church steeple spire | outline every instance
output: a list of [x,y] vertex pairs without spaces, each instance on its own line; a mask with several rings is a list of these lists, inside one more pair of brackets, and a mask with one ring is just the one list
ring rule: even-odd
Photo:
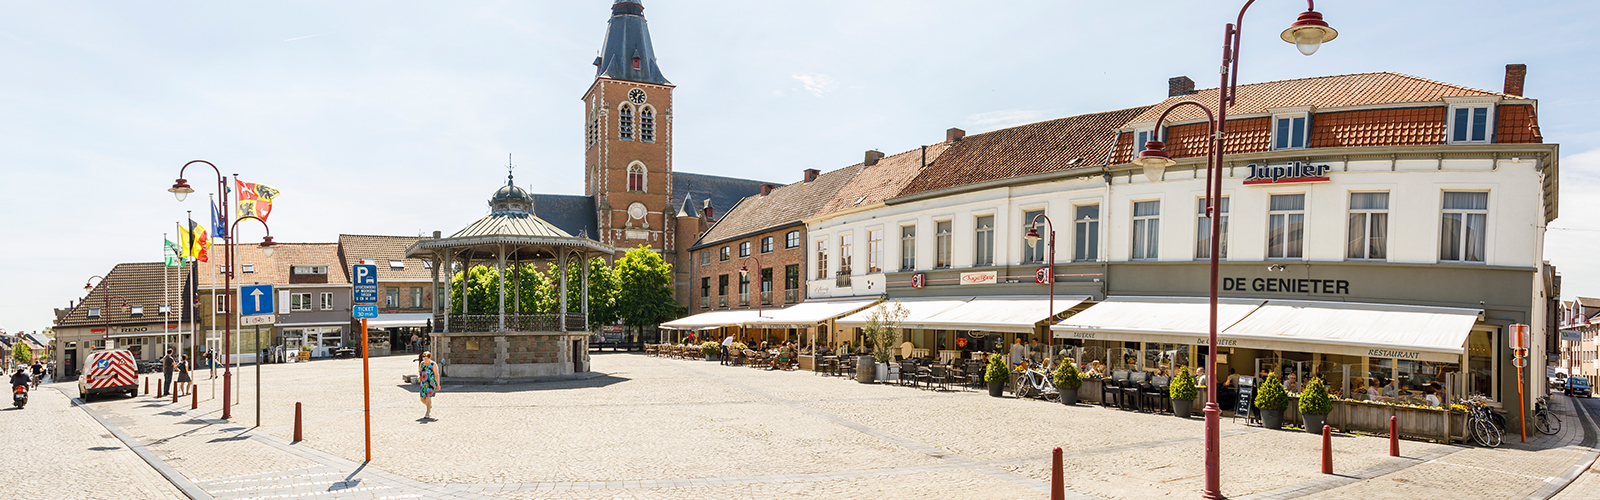
[[670,85],[659,70],[651,42],[641,0],[615,0],[606,37],[603,43],[601,55],[595,61],[597,68],[597,78],[603,78]]

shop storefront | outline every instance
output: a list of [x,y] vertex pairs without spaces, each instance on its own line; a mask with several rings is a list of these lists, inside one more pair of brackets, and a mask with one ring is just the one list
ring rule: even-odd
[[[899,355],[908,358],[933,358],[944,364],[956,359],[982,359],[987,354],[1019,340],[1028,346],[1029,358],[1039,359],[1048,354],[1047,319],[1056,317],[1088,300],[1088,296],[1057,296],[1052,304],[1048,297],[1034,296],[963,296],[959,297],[919,297],[888,300],[884,304],[898,303],[908,314],[899,324],[903,332]],[[836,330],[845,335],[842,340],[857,345],[863,341],[859,331],[866,323],[874,307],[839,319],[835,322]]]

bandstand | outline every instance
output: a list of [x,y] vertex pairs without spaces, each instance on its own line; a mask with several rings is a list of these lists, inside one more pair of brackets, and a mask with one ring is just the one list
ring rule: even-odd
[[[507,296],[520,297],[520,279],[508,290],[505,278],[499,280],[496,314],[469,314],[468,278],[456,286],[444,286],[442,296],[433,301],[433,326],[431,346],[446,381],[506,383],[563,378],[582,378],[588,371],[588,260],[594,257],[613,257],[614,248],[583,236],[574,236],[537,217],[532,210],[532,198],[508,178],[507,184],[498,189],[489,201],[491,213],[446,238],[436,232],[407,249],[407,256],[431,262],[434,290],[440,290],[440,274],[443,269],[447,283],[456,270],[468,277],[474,265],[495,266],[504,278],[508,266],[556,264],[560,274],[557,310],[552,313],[523,312],[519,299],[507,304]],[[571,265],[580,265],[581,304],[569,304],[567,269]],[[449,306],[459,293],[462,313],[449,313]]]

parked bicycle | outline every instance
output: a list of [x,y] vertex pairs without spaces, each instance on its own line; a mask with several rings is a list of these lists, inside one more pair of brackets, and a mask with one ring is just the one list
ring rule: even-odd
[[1053,401],[1060,399],[1059,392],[1054,385],[1050,372],[1044,369],[1030,367],[1026,367],[1014,374],[1015,384],[1014,393],[1019,397],[1035,398]]
[[1471,440],[1482,446],[1492,448],[1500,446],[1503,441],[1504,427],[1495,423],[1495,414],[1488,404],[1488,400],[1480,395],[1458,401],[1469,408],[1467,429]]
[[1538,431],[1547,435],[1553,435],[1559,433],[1561,426],[1561,421],[1549,408],[1549,396],[1545,396],[1538,399],[1535,404],[1534,417],[1536,428]]

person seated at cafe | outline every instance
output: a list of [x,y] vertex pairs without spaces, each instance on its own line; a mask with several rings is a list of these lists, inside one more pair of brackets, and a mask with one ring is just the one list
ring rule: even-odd
[[1298,393],[1302,390],[1296,373],[1290,372],[1292,373],[1287,374],[1284,381],[1285,390],[1290,393]]
[[1397,396],[1397,388],[1394,380],[1385,379],[1382,391],[1385,397],[1393,398]]
[[1434,382],[1427,385],[1430,391],[1430,402],[1434,403],[1433,406],[1442,407],[1448,401],[1447,394],[1439,383]]
[[1090,362],[1086,371],[1090,374],[1095,375],[1104,376],[1104,366],[1102,362],[1098,360]]
[[1438,391],[1431,385],[1429,386],[1424,386],[1425,400],[1428,406],[1433,407],[1441,407],[1441,400]]
[[1382,382],[1381,378],[1375,378],[1371,379],[1371,381],[1367,388],[1367,399],[1371,401],[1377,401],[1381,396],[1381,386]]

